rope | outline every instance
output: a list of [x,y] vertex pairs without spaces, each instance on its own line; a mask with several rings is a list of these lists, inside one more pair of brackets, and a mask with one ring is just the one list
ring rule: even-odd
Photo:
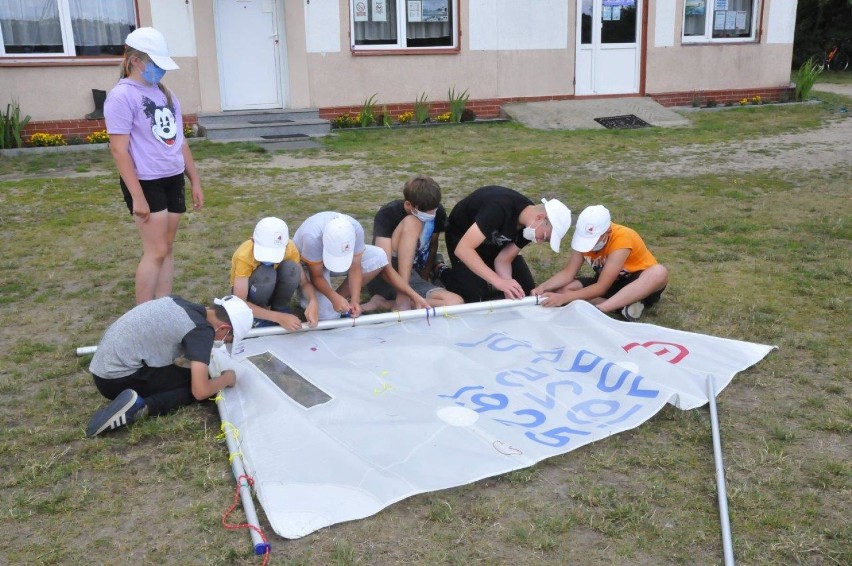
[[260,536],[266,547],[263,560],[260,566],[264,566],[268,563],[270,552],[270,548],[266,537],[262,530],[257,526],[246,523],[233,524],[227,522],[227,518],[236,508],[239,503],[241,482],[244,478],[250,487],[253,487],[254,481],[249,475],[241,475],[237,480],[233,503],[223,515],[221,520],[223,527],[229,530],[236,530],[246,528],[252,529]]

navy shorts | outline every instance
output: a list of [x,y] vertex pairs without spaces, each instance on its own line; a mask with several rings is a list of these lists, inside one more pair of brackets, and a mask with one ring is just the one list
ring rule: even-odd
[[[185,192],[185,178],[183,173],[174,176],[151,180],[139,180],[151,213],[167,210],[171,213],[186,213]],[[125,202],[131,214],[133,213],[133,202],[132,197],[123,179],[121,179],[120,183]]]
[[[643,271],[639,271],[625,275],[619,276],[602,297],[609,299],[626,286],[636,280]],[[651,306],[659,301],[665,288],[646,297],[640,301],[645,306]],[[598,277],[581,277],[577,279],[585,287],[589,286],[597,282]]]

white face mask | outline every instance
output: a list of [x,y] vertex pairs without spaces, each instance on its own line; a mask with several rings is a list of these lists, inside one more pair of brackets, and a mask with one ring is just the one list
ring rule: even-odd
[[430,222],[436,218],[436,213],[432,213],[422,212],[413,208],[412,214],[416,217],[423,222]]
[[527,226],[523,229],[522,233],[522,237],[532,242],[536,242],[536,231],[537,227],[541,225],[540,221],[538,226]]
[[599,251],[604,248],[606,244],[608,241],[608,237],[602,240],[597,242],[591,251],[595,251],[595,252]]

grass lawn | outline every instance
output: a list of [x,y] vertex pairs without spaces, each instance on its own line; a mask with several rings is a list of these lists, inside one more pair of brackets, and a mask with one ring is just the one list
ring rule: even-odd
[[[516,124],[342,132],[326,139],[324,149],[270,155],[249,144],[193,143],[205,190],[205,209],[184,216],[176,244],[176,294],[204,303],[227,292],[230,256],[262,216],[279,215],[294,229],[316,211],[335,209],[355,216],[371,231],[373,213],[386,201],[400,196],[404,181],[417,173],[431,174],[441,183],[447,208],[476,187],[497,182],[533,197],[561,198],[575,213],[590,204],[606,203],[616,221],[636,228],[659,260],[669,266],[671,282],[659,305],[647,313],[646,323],[779,346],[765,361],[737,376],[718,399],[735,553],[741,564],[852,564],[849,512],[852,507],[852,376],[849,353],[852,264],[850,136],[836,105],[852,99],[826,94],[827,104],[771,106],[689,114],[690,128],[623,131],[533,131]],[[219,519],[233,499],[234,485],[215,407],[207,402],[95,439],[83,438],[88,417],[104,403],[74,348],[96,344],[108,324],[132,306],[140,240],[120,195],[113,162],[106,151],[0,158],[0,344],[0,472],[0,556],[6,564],[166,563],[171,564],[257,564],[247,533],[224,530]],[[462,487],[408,498],[371,518],[330,527],[295,542],[277,538],[259,514],[273,547],[272,564],[714,564],[722,560],[708,410],[666,409],[642,426],[529,468]],[[541,281],[565,262],[544,246],[531,246],[523,253]],[[834,142],[818,141],[831,132],[842,137]]]

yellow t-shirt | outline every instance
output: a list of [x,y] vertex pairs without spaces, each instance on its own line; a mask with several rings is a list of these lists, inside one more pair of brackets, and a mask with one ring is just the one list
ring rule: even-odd
[[[253,241],[250,239],[242,243],[233,254],[230,275],[230,283],[233,287],[234,282],[237,277],[250,277],[253,272],[261,263],[254,258],[253,251]],[[288,240],[283,261],[289,260],[300,263],[300,255],[297,248],[292,240]],[[274,264],[276,269],[279,264]]]
[[585,261],[592,267],[596,274],[600,274],[606,262],[606,258],[616,250],[628,248],[630,252],[621,271],[620,275],[626,275],[644,270],[656,264],[656,260],[636,231],[628,227],[612,223],[610,227],[612,231],[605,246],[598,252],[591,251],[583,254]]

